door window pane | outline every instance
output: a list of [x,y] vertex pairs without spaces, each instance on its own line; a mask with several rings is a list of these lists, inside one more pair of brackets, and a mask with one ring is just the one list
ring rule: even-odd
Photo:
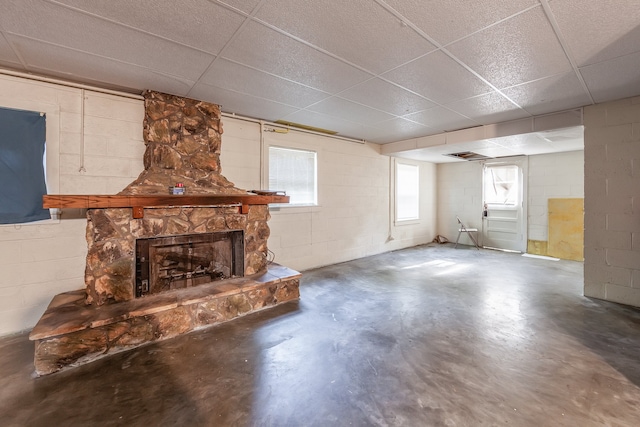
[[484,191],[485,203],[497,205],[513,206],[517,204],[519,199],[519,168],[515,165],[501,165],[499,166],[486,166],[485,170]]

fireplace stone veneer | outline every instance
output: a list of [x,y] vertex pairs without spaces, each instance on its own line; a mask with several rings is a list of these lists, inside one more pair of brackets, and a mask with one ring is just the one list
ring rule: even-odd
[[202,207],[178,207],[151,209],[145,209],[144,218],[132,218],[131,209],[90,209],[87,214],[88,220],[87,234],[88,250],[85,276],[87,303],[101,305],[125,301],[135,298],[135,248],[137,239],[177,236],[189,234],[224,232],[239,230],[244,233],[244,275],[251,275],[265,270],[267,262],[267,241],[269,234],[267,222],[270,217],[267,205],[249,205],[247,214],[239,213],[238,206]]

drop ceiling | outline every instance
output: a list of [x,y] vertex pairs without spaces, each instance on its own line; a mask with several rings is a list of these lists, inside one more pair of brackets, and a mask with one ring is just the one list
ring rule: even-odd
[[[0,18],[0,68],[137,93],[147,88],[221,104],[225,112],[272,121],[281,120],[337,131],[338,135],[386,144],[499,123],[522,120],[640,94],[640,0],[478,0],[419,1],[415,0],[224,0],[138,1],[22,0],[3,2]],[[535,133],[463,142],[454,151],[493,149],[494,153],[534,144],[535,150],[581,149],[573,139],[577,129],[573,127],[551,138]],[[446,145],[421,146],[408,150],[386,148],[386,153],[439,159]]]

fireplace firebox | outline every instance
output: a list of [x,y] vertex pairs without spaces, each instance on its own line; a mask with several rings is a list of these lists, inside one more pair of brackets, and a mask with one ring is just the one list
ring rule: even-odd
[[137,297],[190,287],[236,277],[244,277],[244,232],[240,230],[147,238],[136,239],[136,267],[135,296]]

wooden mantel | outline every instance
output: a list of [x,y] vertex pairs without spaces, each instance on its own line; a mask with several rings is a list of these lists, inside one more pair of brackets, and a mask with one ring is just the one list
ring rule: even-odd
[[180,206],[208,206],[231,205],[240,205],[242,213],[248,213],[248,205],[263,205],[275,203],[289,203],[289,196],[281,195],[270,195],[243,194],[239,195],[110,195],[43,195],[43,208],[81,208],[85,209],[104,208],[133,208],[133,218],[142,218],[144,214],[144,208]]

